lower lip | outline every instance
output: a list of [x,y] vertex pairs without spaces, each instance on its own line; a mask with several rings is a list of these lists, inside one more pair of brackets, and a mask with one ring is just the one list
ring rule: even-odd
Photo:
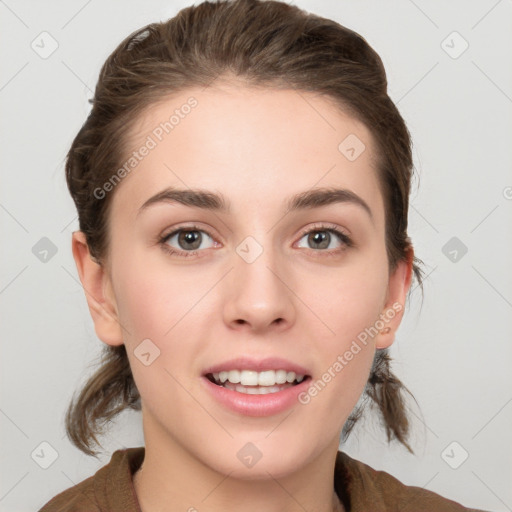
[[298,384],[277,392],[260,395],[251,395],[231,390],[215,384],[203,375],[202,380],[207,389],[218,402],[233,411],[248,416],[262,417],[277,414],[286,410],[298,403],[298,395],[309,387],[310,378],[308,377]]

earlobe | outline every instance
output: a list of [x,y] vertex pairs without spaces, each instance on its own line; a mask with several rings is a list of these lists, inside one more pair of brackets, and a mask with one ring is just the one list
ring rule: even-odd
[[394,342],[395,336],[403,317],[407,295],[411,284],[413,264],[414,250],[410,247],[407,255],[407,259],[399,261],[396,268],[389,278],[387,298],[381,318],[385,325],[380,329],[376,339],[376,349],[381,349],[388,348]]
[[109,276],[104,267],[94,260],[91,256],[85,235],[82,231],[74,231],[72,237],[72,249],[73,255],[95,328],[96,335],[104,342],[109,345],[115,346],[123,344],[122,329],[118,319],[116,303]]

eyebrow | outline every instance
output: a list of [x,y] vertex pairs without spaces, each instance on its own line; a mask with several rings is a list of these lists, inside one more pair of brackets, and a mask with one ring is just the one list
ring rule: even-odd
[[[138,215],[152,205],[159,203],[171,203],[176,202],[188,206],[223,213],[230,213],[230,202],[221,194],[201,189],[180,189],[168,187],[145,201],[143,205],[139,208]],[[367,203],[359,196],[350,190],[346,189],[332,188],[316,188],[299,193],[291,197],[286,203],[287,211],[294,211],[317,208],[337,203],[346,203],[355,205],[361,207],[369,216],[373,220],[373,215],[371,210]]]

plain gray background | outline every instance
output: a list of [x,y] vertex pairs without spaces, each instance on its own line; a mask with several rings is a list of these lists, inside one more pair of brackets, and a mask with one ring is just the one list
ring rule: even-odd
[[[450,1],[294,0],[299,7],[333,19],[362,34],[381,56],[387,69],[390,94],[404,116],[413,137],[415,165],[421,180],[413,184],[409,232],[418,255],[426,263],[425,299],[420,312],[421,293],[416,288],[391,353],[396,373],[415,396],[422,410],[412,406],[414,457],[398,444],[389,444],[371,412],[358,426],[343,449],[352,456],[396,476],[401,482],[430,489],[465,505],[495,511],[512,510],[512,379],[511,375],[512,251],[512,0]],[[65,185],[63,167],[66,152],[90,109],[86,99],[91,98],[102,62],[125,36],[147,23],[169,18],[190,1],[48,1],[0,0],[0,31],[1,177],[0,216],[2,235],[0,290],[1,319],[1,393],[0,412],[1,444],[0,511],[35,511],[56,494],[90,476],[110,460],[111,452],[126,446],[143,446],[140,412],[122,414],[103,443],[107,451],[99,460],[83,455],[64,437],[63,416],[73,392],[88,376],[102,345],[95,334],[71,253],[71,233],[78,228],[75,209]],[[39,251],[44,236],[56,247],[43,262]],[[58,454],[55,461],[38,459],[35,453],[53,453],[46,443]],[[59,44],[50,56],[40,54]]]

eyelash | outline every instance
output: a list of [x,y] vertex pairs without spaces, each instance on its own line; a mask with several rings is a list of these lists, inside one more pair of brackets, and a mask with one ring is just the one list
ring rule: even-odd
[[[318,232],[328,232],[337,236],[343,245],[342,247],[332,250],[307,249],[310,251],[323,253],[323,256],[336,256],[347,249],[354,246],[352,239],[345,233],[340,230],[337,226],[329,224],[319,224],[304,230],[301,233],[299,239],[303,238],[307,234]],[[166,253],[173,255],[177,255],[180,257],[189,257],[194,256],[205,250],[185,251],[180,251],[173,248],[168,245],[167,242],[170,238],[181,231],[188,232],[192,232],[197,231],[205,233],[213,239],[214,237],[206,230],[195,225],[183,226],[159,237],[158,242]]]

